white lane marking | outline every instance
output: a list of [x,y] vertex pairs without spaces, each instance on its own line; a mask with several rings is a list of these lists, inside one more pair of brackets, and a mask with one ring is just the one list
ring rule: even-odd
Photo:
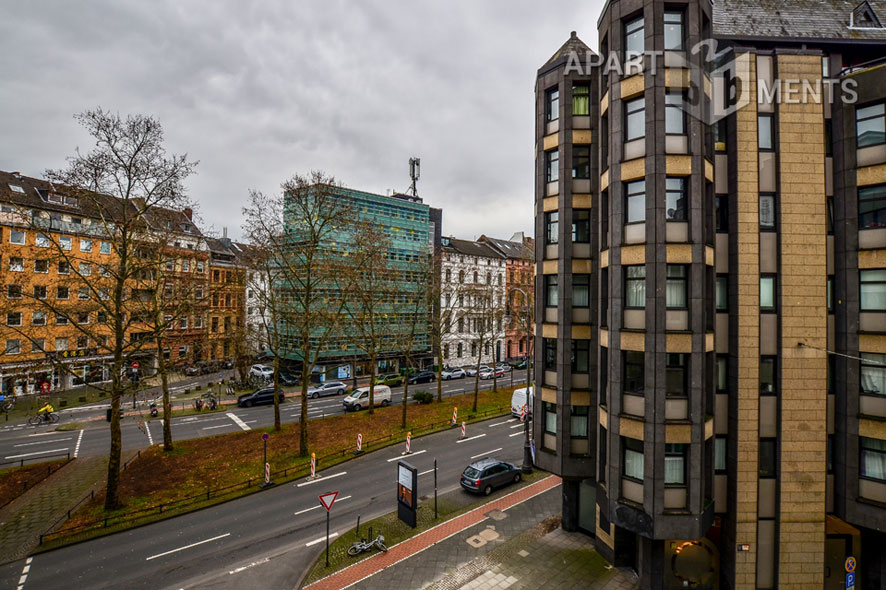
[[57,432],[45,432],[41,433],[36,433],[28,435],[29,436],[40,436],[53,435],[57,435]]
[[407,457],[418,455],[426,452],[426,449],[422,449],[424,450],[415,451],[407,455],[405,455],[397,456],[387,460],[387,462],[391,462]]
[[17,588],[17,590],[23,590],[25,581],[27,579],[30,568],[30,564],[34,558],[28,557],[22,572]]
[[64,441],[73,439],[72,437],[63,438],[48,440],[39,441],[28,443],[21,443],[12,446],[15,447],[31,446],[35,445],[53,443]]
[[25,565],[23,569],[22,573],[28,573],[30,569],[30,565]]
[[473,440],[484,437],[487,435],[484,433],[481,434],[477,435],[463,439],[457,440],[456,443],[461,443]]
[[[294,515],[298,515],[317,509],[322,507],[320,504],[295,512]],[[336,499],[336,503],[339,503],[353,497],[350,495],[344,497]]]
[[[322,537],[320,538],[310,542],[306,543],[306,548],[324,541],[327,537]],[[330,533],[329,537],[330,539],[338,536],[338,532],[332,532],[334,533]]]
[[518,432],[508,435],[510,437],[520,436],[524,434],[523,432]]
[[510,427],[510,429],[520,428],[524,426],[523,423],[522,423]]
[[62,452],[69,450],[66,446],[65,448],[55,449],[43,451],[21,454],[19,455],[7,456],[3,458],[7,459],[15,459],[44,454]]
[[154,445],[152,434],[150,428],[150,423],[147,421],[144,422],[145,426],[145,430],[148,438],[149,443],[149,447]]
[[423,472],[418,473],[418,476],[421,476],[426,474],[431,473],[435,470],[434,469],[430,469]]
[[80,432],[78,436],[73,455],[76,459],[78,456],[79,450],[83,435],[85,431],[84,430],[80,430]]
[[318,477],[319,478],[311,480],[302,483],[296,484],[296,487],[301,487],[322,481],[341,476],[346,474],[348,472],[339,472],[331,475]]
[[489,428],[496,426],[506,424],[514,421],[515,419],[513,418],[505,421],[492,424],[488,425]]
[[233,426],[230,424],[221,424],[223,425],[219,425],[208,427],[203,427],[202,429],[204,430],[222,428]]
[[491,454],[502,450],[502,448],[497,448],[477,455],[471,456],[470,459],[475,459],[477,458],[491,455]]
[[260,560],[251,563],[245,566],[242,566],[233,570],[229,571],[229,574],[232,575],[253,567],[269,562],[269,558],[266,557]]
[[252,424],[257,422],[257,418],[256,420],[246,421],[245,420],[244,424]]
[[236,424],[243,430],[252,430],[249,426],[233,413],[229,412],[225,414]]
[[162,553],[151,556],[146,558],[146,561],[152,560],[161,557],[207,543],[224,538],[230,536],[231,533],[225,533],[225,534],[201,541],[196,542],[189,545],[178,548]]

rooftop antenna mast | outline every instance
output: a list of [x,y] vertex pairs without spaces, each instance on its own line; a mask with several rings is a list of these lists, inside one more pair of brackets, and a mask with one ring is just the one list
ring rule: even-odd
[[411,187],[412,195],[417,197],[417,192],[416,183],[420,177],[420,158],[414,157],[409,159],[410,171],[410,175],[412,182]]

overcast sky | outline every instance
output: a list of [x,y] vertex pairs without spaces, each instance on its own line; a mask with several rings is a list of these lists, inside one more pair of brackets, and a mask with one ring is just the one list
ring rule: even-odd
[[534,78],[537,70],[568,38],[572,29],[591,47],[596,47],[596,22],[603,0],[581,3],[544,0],[449,0],[442,2],[299,0],[256,2],[123,1],[6,2],[0,22],[0,169],[41,177],[46,168],[60,168],[78,146],[85,150],[91,143],[72,115],[98,106],[124,114],[151,114],[164,124],[168,149],[199,161],[198,172],[186,184],[206,225],[217,232],[227,225],[232,236],[240,236],[241,211],[249,188],[278,193],[280,182],[294,174],[320,169],[352,188],[384,194],[389,190],[405,191],[409,185],[408,157],[421,157],[419,194],[427,204],[444,209],[444,234],[470,239],[484,234],[508,239],[515,230],[532,234]]

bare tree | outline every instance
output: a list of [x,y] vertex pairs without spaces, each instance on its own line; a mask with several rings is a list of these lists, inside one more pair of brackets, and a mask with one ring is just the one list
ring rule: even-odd
[[[57,286],[69,295],[76,291],[77,305],[62,305],[59,296],[36,299],[49,311],[73,326],[77,334],[77,350],[94,345],[97,351],[110,357],[109,384],[99,386],[111,395],[110,445],[105,508],[111,510],[120,507],[119,478],[121,455],[120,409],[122,397],[136,385],[127,378],[126,371],[135,362],[143,362],[154,354],[156,327],[146,322],[142,314],[132,313],[155,292],[154,275],[156,257],[147,252],[152,240],[148,215],[158,208],[180,210],[185,202],[183,182],[194,170],[196,164],[183,155],[167,155],[160,122],[150,116],[136,115],[125,117],[98,109],[76,116],[95,141],[94,149],[85,154],[78,152],[69,161],[67,168],[45,173],[56,189],[46,198],[82,213],[81,224],[73,224],[42,211],[31,216],[30,225],[37,233],[38,246],[46,247],[47,258],[67,272]],[[100,252],[110,252],[105,261],[92,253],[97,241],[101,243]],[[74,235],[79,235],[79,248],[74,247]]]
[[[308,391],[311,374],[334,335],[334,330],[344,314],[344,295],[349,287],[350,262],[334,247],[334,243],[348,235],[353,216],[351,202],[338,196],[336,180],[315,170],[307,176],[296,175],[282,184],[282,197],[269,196],[253,191],[250,195],[250,204],[244,211],[246,218],[244,229],[252,249],[251,269],[264,288],[255,290],[263,311],[265,333],[274,362],[274,388],[279,389],[279,368],[281,358],[291,356],[301,363],[300,455],[308,455]],[[279,425],[279,407],[275,397],[275,426]]]
[[494,297],[494,288],[492,284],[481,284],[477,283],[465,287],[465,296],[469,302],[468,310],[465,315],[465,320],[471,322],[473,328],[474,338],[473,344],[476,345],[477,355],[477,360],[475,378],[475,384],[472,410],[477,412],[480,374],[480,368],[484,354],[484,350],[488,348],[493,336],[494,324],[496,317],[496,309]]
[[406,372],[402,402],[401,428],[406,428],[410,370],[414,364],[415,355],[423,351],[425,346],[430,343],[432,317],[434,300],[432,295],[422,287],[433,284],[435,273],[433,257],[429,254],[426,259],[409,266],[416,269],[418,281],[407,285],[393,297],[392,303],[396,306],[391,311],[395,319],[396,328],[392,336],[392,340],[406,365]]

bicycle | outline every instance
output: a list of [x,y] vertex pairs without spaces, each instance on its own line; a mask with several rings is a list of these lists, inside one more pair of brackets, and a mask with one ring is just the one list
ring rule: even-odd
[[37,426],[43,424],[54,424],[60,422],[60,417],[55,413],[49,413],[48,415],[40,414],[35,415],[29,418],[28,422],[31,425]]
[[15,408],[16,402],[14,398],[3,401],[0,407],[0,411],[5,412],[11,411]]
[[388,549],[384,543],[384,537],[380,533],[374,540],[367,542],[364,538],[354,543],[347,551],[349,556],[356,556],[363,552],[371,550],[374,546],[386,553]]

